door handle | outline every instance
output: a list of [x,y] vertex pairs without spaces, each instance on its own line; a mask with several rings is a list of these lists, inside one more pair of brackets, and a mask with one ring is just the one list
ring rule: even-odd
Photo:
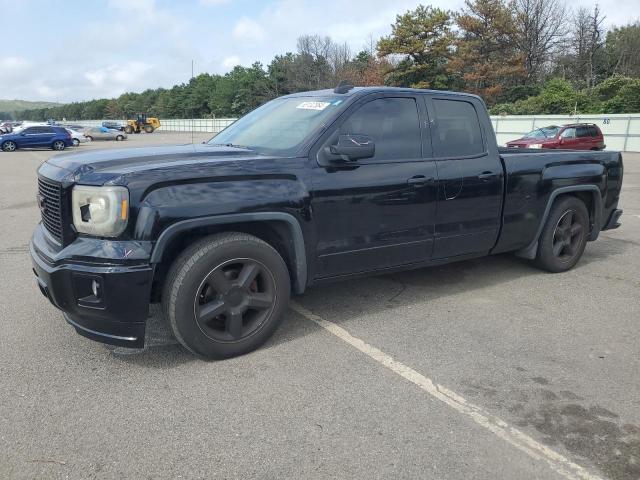
[[433,181],[433,177],[427,178],[426,176],[422,175],[417,175],[407,180],[407,184],[415,186],[420,186],[424,185]]
[[487,181],[495,175],[494,173],[489,171],[485,171],[478,175],[478,178],[483,181]]

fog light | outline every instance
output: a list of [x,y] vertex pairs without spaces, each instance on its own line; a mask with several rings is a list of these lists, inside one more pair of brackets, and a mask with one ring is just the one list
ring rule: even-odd
[[74,273],[73,277],[75,298],[78,305],[83,307],[92,308],[104,308],[105,294],[103,281],[99,276],[79,273]]
[[92,279],[92,284],[91,286],[92,292],[95,297],[99,299],[100,295],[99,287],[100,287],[99,283],[94,279],[93,281]]

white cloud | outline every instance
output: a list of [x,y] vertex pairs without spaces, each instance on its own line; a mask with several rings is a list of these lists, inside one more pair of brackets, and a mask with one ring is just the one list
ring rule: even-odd
[[265,37],[265,32],[261,25],[257,22],[246,17],[242,17],[236,24],[233,30],[233,35],[236,39],[248,42],[252,42],[254,43],[263,41]]
[[240,60],[238,56],[232,55],[234,56],[225,57],[221,63],[222,67],[226,70],[231,70],[235,66],[240,64]]
[[224,4],[229,3],[230,0],[199,0],[199,4],[206,6],[215,6]]
[[152,66],[142,62],[133,61],[122,64],[113,64],[85,72],[84,76],[90,83],[93,86],[108,92],[115,92],[114,94],[128,90],[137,90],[139,86],[145,84],[147,76],[152,69]]

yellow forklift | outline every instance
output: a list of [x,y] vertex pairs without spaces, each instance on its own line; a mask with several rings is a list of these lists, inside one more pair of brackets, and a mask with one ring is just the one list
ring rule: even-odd
[[127,121],[127,125],[125,127],[125,132],[128,134],[136,133],[137,134],[143,131],[146,133],[153,133],[156,129],[160,127],[160,122],[158,118],[152,117],[146,117],[146,114],[138,114],[135,119],[131,119]]

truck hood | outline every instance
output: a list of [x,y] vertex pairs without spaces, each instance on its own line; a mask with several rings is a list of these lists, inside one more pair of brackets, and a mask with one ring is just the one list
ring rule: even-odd
[[225,165],[230,167],[243,161],[270,158],[247,149],[203,144],[186,144],[180,145],[117,149],[107,149],[65,154],[53,157],[43,164],[39,171],[42,176],[65,182],[79,182],[85,184],[126,184],[128,179],[144,175],[161,176],[171,172],[172,177],[180,176],[180,171],[188,172],[192,176],[199,176],[198,171],[209,171],[213,167]]

